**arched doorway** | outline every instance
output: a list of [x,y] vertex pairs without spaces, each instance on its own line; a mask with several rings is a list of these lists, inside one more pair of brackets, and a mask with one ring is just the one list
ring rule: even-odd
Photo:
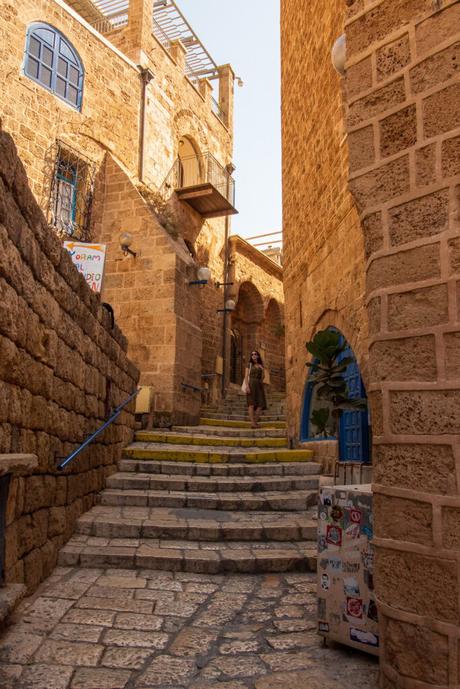
[[265,364],[270,373],[271,389],[281,392],[285,392],[285,343],[284,328],[281,309],[279,304],[273,297],[269,302],[266,310],[262,328],[262,341],[266,359]]
[[243,360],[242,337],[238,330],[231,330],[230,362],[230,382],[234,384],[241,384],[243,377]]
[[188,137],[182,137],[179,142],[179,150],[178,155],[180,167],[179,170],[179,186],[182,188],[199,185],[202,180],[199,152],[194,144]]
[[[341,415],[338,432],[339,450],[339,461],[344,462],[351,462],[370,463],[371,457],[369,410],[344,410]],[[326,401],[318,397],[316,387],[311,382],[307,382],[305,388],[302,409],[300,439],[304,442],[336,439],[331,426],[324,428],[322,433],[318,431],[319,426],[315,424],[315,412],[321,409],[331,409],[331,405]],[[351,398],[367,398],[365,387],[360,372],[359,365],[351,347],[348,343],[346,348],[340,356],[339,360],[346,358],[352,359],[345,372],[344,377],[347,383],[348,393]]]
[[236,307],[232,314],[232,331],[239,336],[237,360],[235,363],[235,383],[241,383],[243,378],[245,366],[247,365],[247,357],[252,348],[260,349],[261,326],[264,316],[264,309],[262,297],[256,287],[251,282],[243,282],[240,287]]

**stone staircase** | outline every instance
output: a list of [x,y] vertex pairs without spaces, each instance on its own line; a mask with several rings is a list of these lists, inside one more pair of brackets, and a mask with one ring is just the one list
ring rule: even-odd
[[[217,405],[209,405],[202,408],[203,417],[215,419],[226,419],[231,418],[235,420],[247,420],[247,411],[246,396],[241,393],[238,388],[232,390],[227,394],[226,398]],[[263,419],[267,422],[274,421],[282,421],[285,417],[285,396],[281,393],[269,393],[267,396],[267,409],[264,413]]]
[[76,533],[60,553],[60,565],[105,566],[124,568],[160,569],[200,573],[313,571],[316,567],[316,524],[313,518],[319,483],[319,465],[312,461],[311,450],[288,450],[284,421],[281,413],[275,413],[276,420],[265,420],[259,429],[251,429],[248,423],[239,419],[239,408],[224,419],[215,418],[208,409],[199,426],[136,432],[134,443],[126,448],[117,473],[108,478],[98,504],[78,520]]

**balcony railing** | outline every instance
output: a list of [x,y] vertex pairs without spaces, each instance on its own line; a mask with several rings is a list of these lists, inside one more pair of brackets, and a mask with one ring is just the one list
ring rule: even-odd
[[225,114],[217,100],[213,97],[211,99],[211,104],[212,110],[217,117],[223,122],[225,122]]
[[229,172],[209,152],[201,155],[183,157],[176,160],[168,175],[163,186],[165,190],[175,191],[180,199],[185,201],[204,217],[215,217],[236,214],[235,203],[235,181]]

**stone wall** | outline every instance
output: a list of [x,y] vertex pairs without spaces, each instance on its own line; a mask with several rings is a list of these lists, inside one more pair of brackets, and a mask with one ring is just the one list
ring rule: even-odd
[[136,388],[139,373],[126,356],[127,342],[117,326],[112,329],[109,314],[101,304],[100,296],[93,293],[72,263],[70,256],[47,223],[29,187],[27,176],[10,135],[0,132],[0,453],[30,453],[38,456],[38,468],[32,476],[12,478],[7,513],[5,580],[9,582],[24,582],[32,590],[56,565],[57,552],[73,532],[76,519],[93,505],[96,493],[103,487],[105,477],[114,472],[123,447],[132,438],[133,418],[133,403],[101,437],[63,472],[56,471],[58,460],[71,452],[106,418],[109,410],[124,401]]
[[350,156],[350,185],[359,211],[366,249],[366,302],[370,324],[369,386],[374,422],[376,560],[375,577],[382,632],[381,686],[385,689],[402,688],[459,687],[459,622],[460,416],[460,107],[459,41],[460,37],[460,3],[447,0],[385,0],[377,2],[348,0],[346,81]]
[[[116,317],[128,339],[130,356],[141,371],[141,383],[152,387],[150,421],[155,423],[192,422],[199,418],[200,394],[183,388],[182,382],[200,388],[203,374],[214,374],[222,348],[222,293],[212,285],[201,289],[187,285],[196,278],[197,266],[208,265],[214,281],[224,281],[225,218],[205,219],[176,197],[168,183],[170,171],[180,152],[181,142],[187,141],[198,154],[210,153],[223,167],[232,161],[233,72],[228,64],[219,68],[219,96],[224,115],[217,117],[211,99],[212,89],[207,79],[192,83],[184,71],[184,47],[177,42],[167,50],[152,36],[152,0],[130,0],[127,26],[102,36],[77,13],[82,7],[78,0],[24,0],[20,3],[0,3],[0,77],[4,86],[0,98],[0,115],[4,129],[12,134],[31,181],[31,187],[43,210],[51,217],[50,190],[56,163],[56,143],[59,139],[62,149],[92,170],[94,181],[88,239],[106,244],[107,249],[102,298],[113,306]],[[23,69],[26,34],[29,24],[39,20],[56,28],[71,42],[81,59],[85,72],[81,113],[25,75]],[[136,257],[124,257],[120,249],[120,232],[131,232]],[[142,72],[147,68],[154,77],[143,89]],[[221,389],[215,377],[215,392]]]
[[286,339],[287,343],[286,369],[288,398],[288,433],[294,441],[298,440],[304,389],[307,372],[304,364],[308,359],[305,343],[320,329],[333,325],[342,332],[352,347],[366,383],[367,353],[367,316],[364,306],[364,269],[366,257],[362,234],[352,197],[347,188],[348,156],[340,79],[331,65],[331,49],[336,38],[343,33],[344,7],[342,0],[281,0],[283,191],[284,269]]
[[[224,165],[231,160],[232,130],[213,113],[209,91],[200,89],[186,78],[179,53],[166,51],[152,35],[151,18],[153,0],[132,0],[127,29],[103,36],[93,29],[69,5],[79,8],[76,2],[24,0],[19,6],[3,3],[0,8],[0,76],[4,85],[0,99],[0,115],[4,129],[12,134],[30,179],[32,189],[43,210],[47,212],[58,141],[93,168],[95,182],[91,214],[91,239],[108,245],[102,299],[111,303],[129,341],[130,355],[141,371],[141,382],[152,387],[152,414],[161,421],[177,412],[176,421],[197,419],[199,410],[199,395],[183,392],[181,381],[200,386],[202,371],[214,371],[216,357],[221,351],[221,332],[216,309],[220,307],[217,289],[183,289],[187,282],[196,278],[196,265],[210,265],[214,279],[223,280],[224,219],[205,220],[172,196],[162,214],[157,199],[179,150],[181,137],[192,139],[201,153],[209,152]],[[82,112],[78,112],[26,76],[22,72],[27,28],[32,21],[44,21],[62,32],[78,51],[85,70]],[[140,179],[140,122],[142,91],[140,64],[150,69],[155,76],[146,88],[143,179]],[[123,259],[118,235],[125,230],[134,235],[133,247],[139,257]],[[231,113],[233,84],[228,82],[229,68],[221,69],[226,86],[227,112]],[[185,352],[183,337],[194,344]],[[184,238],[194,255],[185,248]]]

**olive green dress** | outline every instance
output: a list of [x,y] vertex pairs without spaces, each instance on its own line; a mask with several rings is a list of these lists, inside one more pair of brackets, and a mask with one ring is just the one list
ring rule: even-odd
[[249,383],[250,391],[247,395],[247,405],[255,408],[259,408],[263,410],[267,409],[266,402],[263,380],[264,370],[261,366],[250,366],[249,375]]

